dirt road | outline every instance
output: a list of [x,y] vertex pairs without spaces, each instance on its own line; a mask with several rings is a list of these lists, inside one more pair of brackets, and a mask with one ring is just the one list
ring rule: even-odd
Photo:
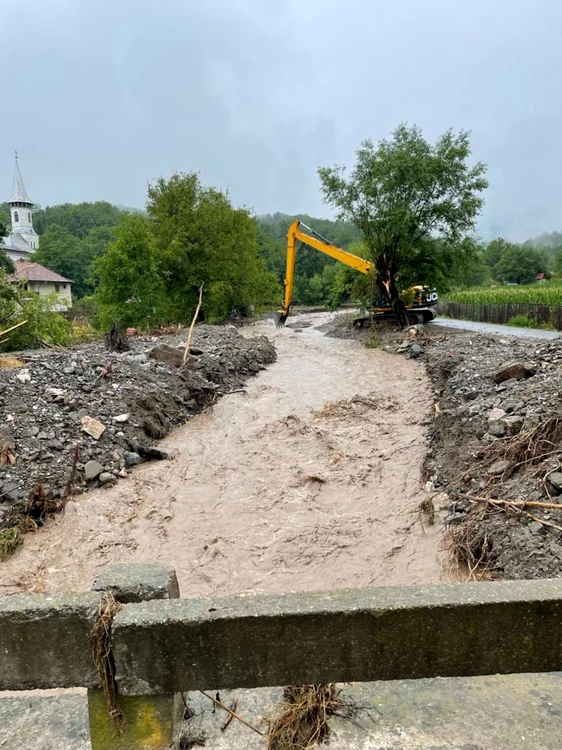
[[[276,330],[270,320],[244,330],[246,336],[264,333],[273,338],[278,351],[278,361],[248,383],[246,391],[224,397],[212,410],[191,420],[159,444],[174,459],[139,467],[131,477],[113,488],[75,497],[62,515],[25,540],[22,550],[0,566],[1,592],[88,590],[101,567],[109,563],[158,561],[175,566],[183,596],[220,595],[242,592],[273,592],[435,582],[441,578],[437,528],[422,528],[417,509],[424,496],[419,483],[425,447],[423,423],[431,409],[431,396],[423,365],[377,350],[368,350],[357,342],[327,338],[314,328]],[[325,324],[331,314],[302,316],[299,323]]]

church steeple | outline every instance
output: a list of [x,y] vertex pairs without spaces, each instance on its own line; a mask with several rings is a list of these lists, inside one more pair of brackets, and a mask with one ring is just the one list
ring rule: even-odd
[[25,188],[19,165],[18,155],[16,150],[15,155],[15,164],[13,188],[13,194],[11,200],[9,201],[11,216],[12,233],[10,238],[12,245],[17,244],[22,250],[22,252],[31,253],[38,247],[39,239],[33,227],[32,213],[33,203],[27,194]]
[[15,151],[15,165],[13,187],[13,194],[10,203],[24,204],[26,206],[32,207],[33,203],[27,195],[19,166],[18,155],[17,151]]

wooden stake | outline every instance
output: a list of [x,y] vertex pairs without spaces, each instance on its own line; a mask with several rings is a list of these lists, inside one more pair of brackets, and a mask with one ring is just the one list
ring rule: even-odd
[[24,325],[29,321],[25,320],[11,327],[0,332],[0,337],[5,335],[5,334],[9,333],[18,328]]
[[197,320],[200,309],[202,303],[203,283],[199,289],[199,299],[191,325],[189,331],[188,337],[185,348],[183,357],[182,364],[185,364],[188,356],[194,327]]

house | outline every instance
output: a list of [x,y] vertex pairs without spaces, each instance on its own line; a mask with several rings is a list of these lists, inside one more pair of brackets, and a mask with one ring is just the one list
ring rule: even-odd
[[538,282],[544,282],[548,279],[546,279],[546,275],[544,272],[540,272],[535,275],[535,281]]
[[27,290],[35,292],[41,296],[45,296],[54,292],[58,294],[61,299],[61,303],[58,307],[59,311],[64,311],[72,305],[72,298],[71,289],[72,281],[40,264],[35,262],[20,260],[16,260],[14,264],[15,266],[15,273],[7,278],[11,281],[22,282]]

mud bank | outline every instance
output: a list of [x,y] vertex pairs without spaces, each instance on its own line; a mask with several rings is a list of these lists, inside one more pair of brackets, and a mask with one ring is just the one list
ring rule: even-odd
[[432,406],[431,389],[422,364],[397,358],[393,354],[367,349],[358,342],[330,339],[314,328],[330,320],[330,313],[300,318],[297,328],[277,331],[270,320],[242,330],[249,342],[265,334],[276,344],[278,360],[248,382],[244,392],[231,394],[169,435],[158,444],[172,459],[138,467],[127,481],[74,498],[59,517],[26,539],[26,545],[0,567],[1,592],[28,590],[69,591],[87,589],[103,564],[118,562],[162,561],[176,568],[183,596],[220,595],[250,591],[273,592],[432,582],[440,579],[441,571],[437,526],[423,526],[418,507],[427,496],[419,482],[427,445],[427,416]]

